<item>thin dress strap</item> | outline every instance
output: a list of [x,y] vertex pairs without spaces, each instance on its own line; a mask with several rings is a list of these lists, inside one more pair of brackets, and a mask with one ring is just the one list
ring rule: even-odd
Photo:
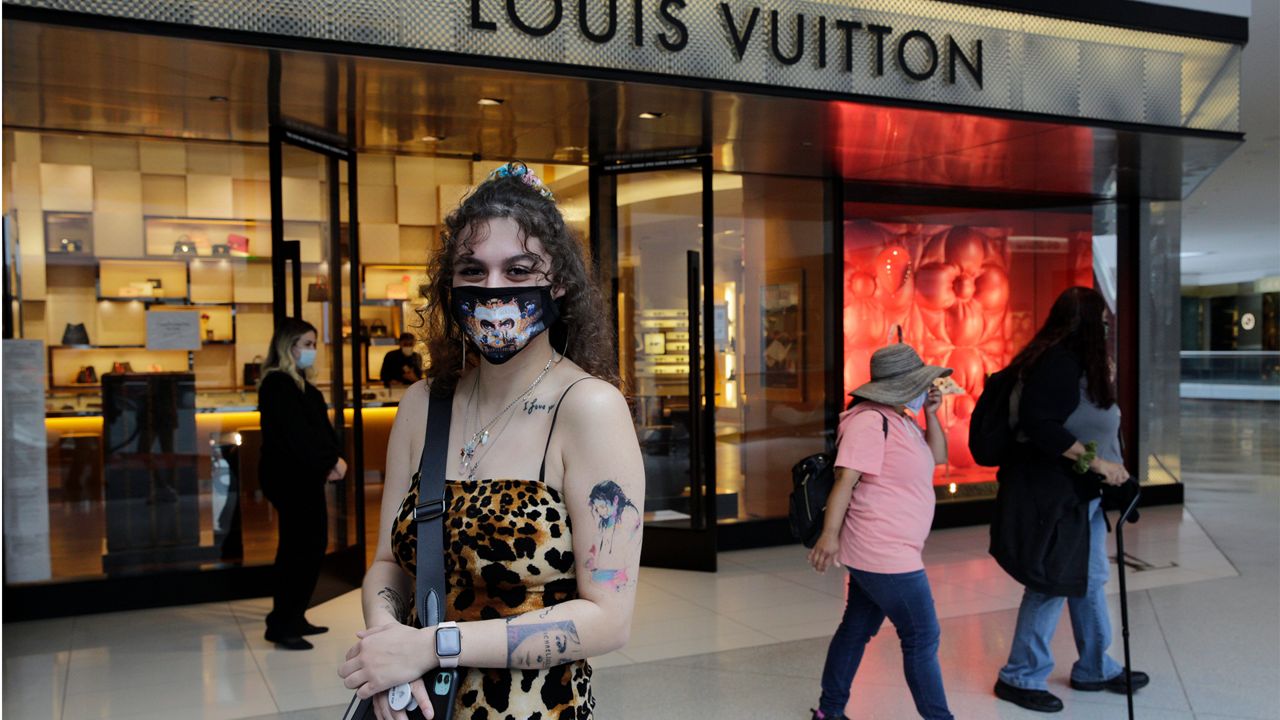
[[560,408],[568,392],[578,383],[591,378],[589,374],[588,376],[580,378],[569,385],[562,393],[557,403],[553,412],[552,422],[549,429],[539,473],[539,483],[545,483],[545,470],[546,456],[548,452],[551,439]]

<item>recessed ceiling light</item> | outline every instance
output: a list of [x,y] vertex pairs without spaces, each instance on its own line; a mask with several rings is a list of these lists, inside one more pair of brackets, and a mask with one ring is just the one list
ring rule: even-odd
[[228,96],[218,95],[212,95],[207,98],[213,102],[228,102],[229,100]]
[[660,119],[666,115],[662,112],[652,112],[646,111],[638,114],[639,119],[653,120]]
[[444,140],[446,136],[440,135],[426,135],[421,138],[422,141],[427,142],[439,142]]
[[506,101],[502,98],[490,97],[483,97],[478,100],[478,104],[482,106],[497,106],[501,105]]

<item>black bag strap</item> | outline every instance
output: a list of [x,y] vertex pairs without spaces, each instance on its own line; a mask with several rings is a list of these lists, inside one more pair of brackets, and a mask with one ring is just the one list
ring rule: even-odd
[[437,625],[443,620],[442,611],[446,590],[444,567],[443,515],[445,511],[444,482],[452,409],[452,395],[441,397],[432,394],[429,399],[427,427],[424,446],[418,471],[413,477],[419,488],[418,503],[414,511],[417,538],[416,571],[416,605],[418,620],[423,628]]

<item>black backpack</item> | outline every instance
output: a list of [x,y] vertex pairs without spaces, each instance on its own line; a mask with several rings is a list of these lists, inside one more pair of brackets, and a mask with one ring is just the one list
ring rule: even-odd
[[[792,467],[793,490],[789,498],[789,522],[792,535],[807,548],[813,548],[822,532],[827,501],[834,484],[834,453],[821,452],[805,457]],[[886,438],[888,431],[888,419],[881,414]]]
[[975,462],[981,466],[997,467],[1004,461],[1016,442],[1016,430],[1011,419],[1011,399],[1018,380],[1018,369],[1010,367],[990,375],[976,404],[970,420],[968,445]]

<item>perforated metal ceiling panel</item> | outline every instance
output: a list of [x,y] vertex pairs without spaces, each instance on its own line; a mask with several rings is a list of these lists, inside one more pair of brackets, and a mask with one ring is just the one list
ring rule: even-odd
[[1032,112],[1075,118],[1224,131],[1239,130],[1239,45],[947,3],[904,0],[507,0],[5,0],[7,4],[260,33],[671,76],[819,91],[841,96],[894,98],[958,106]]

